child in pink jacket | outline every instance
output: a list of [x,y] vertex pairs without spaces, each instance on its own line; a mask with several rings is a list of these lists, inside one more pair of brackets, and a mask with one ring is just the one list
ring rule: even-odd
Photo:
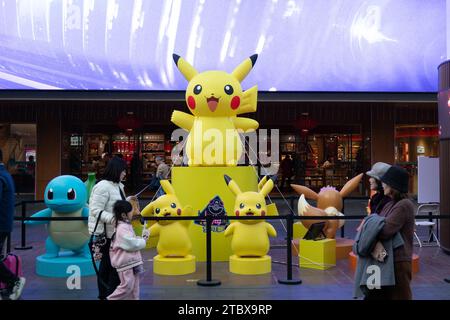
[[131,223],[133,209],[131,204],[127,201],[123,200],[119,200],[114,205],[113,210],[116,222],[116,230],[111,242],[110,253],[111,265],[116,268],[121,282],[112,294],[107,297],[108,300],[139,300],[139,280],[140,275],[143,271],[143,262],[140,250],[145,248],[149,235],[149,231],[145,228],[142,237],[137,237],[134,232]]

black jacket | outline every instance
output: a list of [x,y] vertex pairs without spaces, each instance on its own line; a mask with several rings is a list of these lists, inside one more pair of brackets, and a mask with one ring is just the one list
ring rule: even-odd
[[14,211],[15,199],[15,191],[13,179],[3,164],[0,164],[0,232],[6,232],[8,233],[12,231]]

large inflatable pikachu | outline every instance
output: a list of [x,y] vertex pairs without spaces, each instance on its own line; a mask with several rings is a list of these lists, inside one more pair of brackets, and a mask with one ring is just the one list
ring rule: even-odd
[[189,81],[186,93],[186,102],[192,115],[179,111],[174,111],[171,120],[176,125],[190,132],[186,145],[189,166],[236,166],[242,154],[242,143],[239,137],[239,131],[248,132],[256,130],[259,125],[257,121],[249,118],[237,117],[237,115],[257,111],[257,85],[245,91],[242,90],[241,84],[256,62],[257,54],[253,55],[245,60],[229,74],[223,71],[207,71],[200,73],[184,59],[174,53],[173,57],[176,65],[185,78]]

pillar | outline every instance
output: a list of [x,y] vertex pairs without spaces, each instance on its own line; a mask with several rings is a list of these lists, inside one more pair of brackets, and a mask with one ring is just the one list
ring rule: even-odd
[[37,138],[36,163],[35,199],[40,200],[44,199],[44,193],[46,186],[50,180],[61,174],[61,121],[60,110],[56,107],[53,108],[42,106],[37,112],[36,130]]
[[[450,149],[450,59],[440,65],[438,68],[439,76],[438,108],[439,118],[439,140],[440,150],[439,154],[440,184],[440,213],[444,215],[450,215]],[[445,252],[450,254],[450,219],[442,219],[440,222],[440,237],[441,247]]]

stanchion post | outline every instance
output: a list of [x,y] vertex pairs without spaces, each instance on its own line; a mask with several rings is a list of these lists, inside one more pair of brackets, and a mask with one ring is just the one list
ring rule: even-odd
[[222,283],[218,280],[212,279],[212,267],[211,246],[211,232],[212,216],[208,215],[205,216],[206,220],[206,274],[206,280],[201,280],[197,281],[197,285],[202,286],[217,286],[221,284]]
[[299,284],[303,283],[301,279],[292,279],[292,247],[293,227],[293,223],[294,223],[292,214],[287,215],[287,279],[285,280],[278,279],[280,280],[277,281],[281,284],[287,284],[292,285]]
[[26,215],[26,201],[23,201],[22,204],[22,210],[21,215],[22,219],[21,224],[21,246],[19,247],[15,247],[15,250],[27,250],[32,249],[32,246],[26,246],[26,227],[25,223]]

